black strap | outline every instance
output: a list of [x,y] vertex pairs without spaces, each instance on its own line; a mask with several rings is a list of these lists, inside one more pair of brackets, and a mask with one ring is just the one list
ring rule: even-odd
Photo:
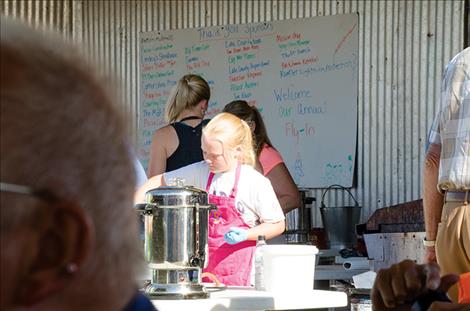
[[196,116],[189,116],[187,117],[186,117],[178,121],[179,122],[183,122],[188,120],[201,119],[203,118]]

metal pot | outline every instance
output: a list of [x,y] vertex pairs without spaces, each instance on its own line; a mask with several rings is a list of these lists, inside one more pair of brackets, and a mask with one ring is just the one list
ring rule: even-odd
[[[357,239],[355,227],[359,222],[362,208],[358,203],[356,199],[348,189],[340,185],[335,184],[328,187],[322,194],[320,212],[322,221],[328,237],[329,244],[329,248],[334,249],[354,248]],[[324,202],[324,195],[332,188],[339,188],[346,191],[356,204],[353,206],[327,207]]]
[[206,260],[208,235],[208,222],[210,209],[214,207],[208,203],[208,197],[206,191],[188,186],[168,186],[154,189],[146,193],[146,204],[143,212],[145,220],[145,258],[152,269],[172,270],[187,269],[193,267],[204,268],[207,264]]

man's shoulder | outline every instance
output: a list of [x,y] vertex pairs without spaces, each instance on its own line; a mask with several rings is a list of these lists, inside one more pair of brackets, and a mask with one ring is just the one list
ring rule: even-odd
[[189,164],[179,169],[179,170],[183,170],[186,172],[184,173],[189,173],[198,174],[207,173],[209,170],[207,163],[203,160],[202,161],[191,163],[193,164]]
[[462,50],[459,54],[467,60],[469,60],[470,56],[470,47],[465,48],[463,51]]
[[470,66],[470,47],[467,47],[467,48],[461,51],[455,55],[449,63],[447,67],[448,70],[454,68],[452,67],[460,66],[464,66],[468,69]]

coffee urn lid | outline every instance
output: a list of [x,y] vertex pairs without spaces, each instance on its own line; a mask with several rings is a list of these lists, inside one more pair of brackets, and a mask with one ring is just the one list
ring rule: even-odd
[[205,207],[209,208],[208,199],[208,195],[204,190],[190,186],[165,186],[163,187],[156,188],[148,191],[145,196],[147,204],[155,205],[159,207],[192,207],[198,203],[203,209]]

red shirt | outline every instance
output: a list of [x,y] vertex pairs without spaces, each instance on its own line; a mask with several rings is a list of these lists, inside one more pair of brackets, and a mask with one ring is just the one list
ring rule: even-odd
[[284,162],[281,155],[280,154],[277,150],[271,147],[266,144],[264,144],[263,148],[259,156],[259,161],[263,169],[263,175],[265,176],[277,165]]

